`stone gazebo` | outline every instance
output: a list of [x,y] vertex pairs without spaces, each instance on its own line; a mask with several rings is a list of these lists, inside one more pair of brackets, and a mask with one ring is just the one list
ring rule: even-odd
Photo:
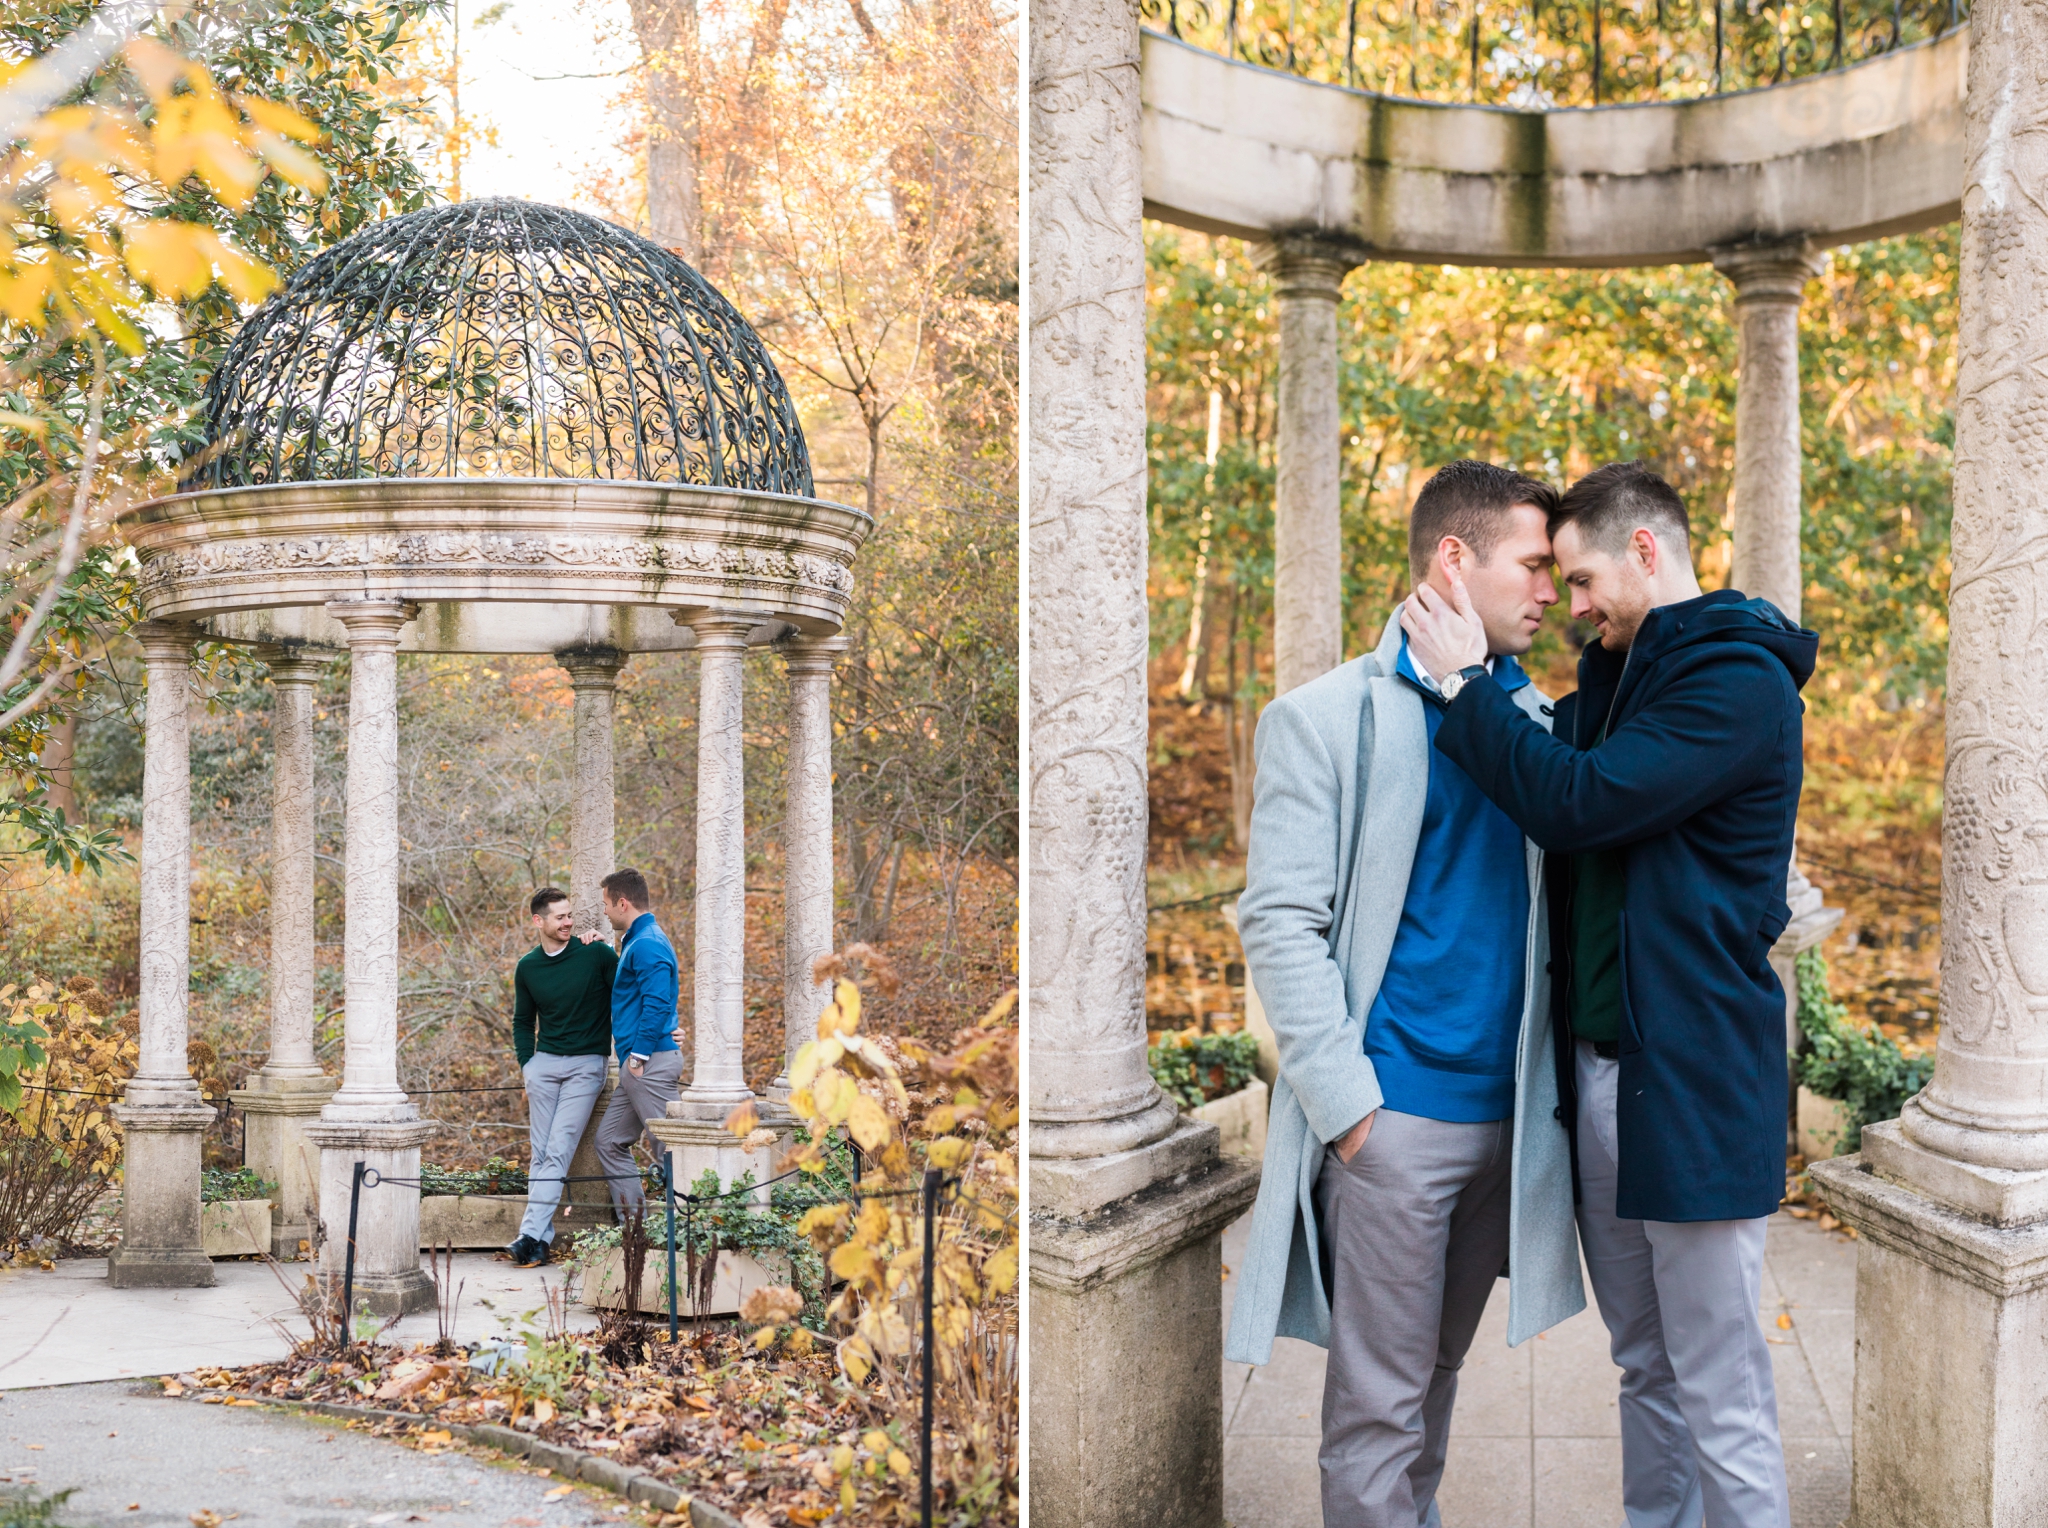
[[[1250,1199],[1249,1170],[1218,1160],[1215,1133],[1176,1116],[1146,1074],[1144,991],[1147,732],[1145,217],[1249,240],[1272,279],[1279,353],[1273,643],[1279,691],[1342,662],[1338,296],[1346,271],[1373,260],[1538,268],[1712,263],[1729,278],[1739,336],[1731,581],[1798,616],[1801,596],[1798,304],[1829,247],[1962,221],[1941,1021],[1935,1081],[1898,1122],[1866,1131],[1864,1153],[1815,1169],[1838,1213],[1860,1229],[1853,1522],[1860,1528],[2034,1528],[2048,1513],[2048,853],[2048,693],[2037,654],[2048,595],[2048,304],[2048,133],[2048,7],[2014,0],[1777,0],[1739,5],[1277,6],[1186,0],[1131,0],[1045,0],[1031,9],[1031,1143],[1034,1522],[1220,1522],[1219,1231]],[[1788,866],[1791,923],[1773,956],[1783,969],[1832,922],[1816,891]]]
[[[751,1094],[742,1073],[744,858],[741,661],[751,647],[781,652],[790,679],[784,1056],[812,1037],[822,998],[810,964],[834,945],[829,685],[867,514],[815,498],[806,442],[784,384],[754,330],[700,275],[672,254],[593,216],[501,198],[428,209],[370,226],[312,261],[248,320],[209,387],[205,439],[175,495],[139,506],[122,523],[140,558],[148,678],[141,900],[140,1065],[116,1114],[127,1133],[122,1243],[109,1268],[116,1286],[210,1284],[199,1217],[200,1132],[213,1120],[186,1068],[190,845],[186,716],[194,641],[247,643],[266,659],[275,688],[270,1057],[244,1090],[250,1164],[277,1183],[281,1251],[324,1224],[323,1271],[339,1271],[356,1162],[396,1179],[417,1179],[421,1144],[434,1128],[398,1083],[397,1032],[401,940],[397,666],[399,653],[556,654],[575,688],[571,890],[579,931],[598,924],[599,878],[613,867],[613,698],[616,675],[633,654],[694,650],[701,666],[694,933],[694,1073],[669,1118],[651,1122],[685,1183],[709,1167],[728,1179],[748,1165],[722,1120]],[[345,824],[345,1044],[340,1084],[316,1060],[312,690],[324,664],[345,653],[350,663]],[[418,1192],[390,1187],[363,1195],[357,1232],[356,1289],[378,1313],[421,1308],[433,1297],[418,1260]]]

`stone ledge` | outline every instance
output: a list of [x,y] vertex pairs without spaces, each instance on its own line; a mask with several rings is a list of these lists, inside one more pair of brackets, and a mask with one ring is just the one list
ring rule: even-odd
[[[451,1423],[421,1414],[332,1403],[233,1395],[233,1399],[251,1402],[273,1409],[302,1412],[339,1419],[397,1423],[413,1427],[443,1429],[459,1440],[493,1448],[512,1457],[529,1460],[568,1480],[580,1480],[666,1513],[688,1512],[693,1528],[743,1528],[738,1519],[723,1509],[697,1499],[656,1476],[583,1451],[537,1439],[515,1429],[494,1424]],[[206,1404],[206,1395],[194,1392],[183,1399]]]
[[1257,1191],[1260,1174],[1257,1165],[1234,1158],[1220,1158],[1203,1167],[1157,1183],[1082,1220],[1065,1220],[1037,1212],[1031,1216],[1030,1275],[1032,1284],[1071,1294],[1082,1293],[1159,1261],[1195,1241],[1218,1232],[1248,1209]]
[[1912,1191],[1935,1198],[1995,1227],[2014,1228],[2048,1220],[2048,1171],[2018,1171],[1980,1166],[1931,1151],[1906,1134],[1900,1119],[1871,1125],[1863,1133],[1863,1154],[1867,1169]]
[[1034,1157],[1029,1161],[1031,1203],[1035,1211],[1062,1221],[1079,1222],[1162,1181],[1183,1179],[1217,1158],[1221,1136],[1216,1127],[1179,1114],[1167,1134],[1143,1146],[1093,1157]]
[[2017,1228],[1998,1228],[1876,1174],[1861,1153],[1814,1164],[1808,1169],[1813,1183],[1836,1215],[1877,1244],[1963,1280],[2001,1299],[2048,1288],[2048,1222]]

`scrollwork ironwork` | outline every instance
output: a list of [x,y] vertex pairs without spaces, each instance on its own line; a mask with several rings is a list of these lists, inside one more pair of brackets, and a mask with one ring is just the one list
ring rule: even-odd
[[1460,0],[1141,0],[1142,17],[1174,37],[1250,63],[1384,94],[1535,110],[1689,98],[1761,88],[1845,66],[1946,33],[1968,21],[1966,0]]
[[812,497],[813,483],[806,442],[786,387],[758,335],[724,297],[676,255],[600,218],[500,197],[432,208],[377,223],[311,260],[245,323],[205,394],[206,446],[189,460],[182,489],[374,477],[556,477],[702,484]]

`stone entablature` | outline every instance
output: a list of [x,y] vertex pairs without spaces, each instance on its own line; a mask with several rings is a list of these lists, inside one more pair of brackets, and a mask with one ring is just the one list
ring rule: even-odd
[[1686,101],[1536,112],[1399,99],[1312,81],[1241,62],[1150,32],[1141,41],[1143,177],[1146,214],[1182,227],[1252,239],[1312,230],[1354,243],[1359,258],[1507,266],[1624,266],[1704,262],[1717,246],[1806,238],[1821,248],[1936,226],[1957,219],[1963,182],[1963,91],[1970,44],[1967,30],[1866,62],[1764,90]]
[[318,607],[335,598],[428,602],[518,602],[657,607],[683,620],[712,607],[756,611],[785,620],[801,633],[823,636],[838,631],[853,589],[849,565],[872,524],[864,510],[750,491],[610,481],[374,479],[202,491],[153,500],[124,517],[123,529],[139,555],[144,606],[151,618],[187,619],[282,607]]

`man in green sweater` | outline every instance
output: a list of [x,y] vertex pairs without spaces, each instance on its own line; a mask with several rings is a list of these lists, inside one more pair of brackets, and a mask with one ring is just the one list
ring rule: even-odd
[[540,944],[515,967],[514,1037],[528,1101],[531,1154],[528,1201],[518,1237],[507,1250],[522,1268],[549,1262],[554,1215],[577,1144],[604,1082],[611,1043],[611,987],[618,960],[609,943],[573,940],[573,910],[566,892],[550,885],[536,892],[528,905]]

